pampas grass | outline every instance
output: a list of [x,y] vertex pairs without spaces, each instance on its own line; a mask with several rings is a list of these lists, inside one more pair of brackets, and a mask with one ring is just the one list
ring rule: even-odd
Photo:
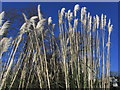
[[[0,54],[2,59],[2,53],[6,52],[9,46],[12,47],[10,55],[9,55],[7,63],[2,72],[1,80],[0,85],[0,89],[5,88],[10,88],[8,89],[17,88],[44,88],[81,88],[109,88],[110,86],[109,78],[110,74],[110,38],[112,27],[111,22],[106,20],[107,16],[102,14],[101,16],[95,15],[96,16],[91,16],[90,12],[87,12],[86,7],[81,7],[81,11],[78,3],[74,8],[73,12],[70,10],[66,11],[65,7],[58,11],[58,19],[59,35],[57,38],[54,34],[55,30],[55,25],[53,22],[54,17],[44,18],[41,12],[39,4],[37,9],[38,15],[31,17],[29,20],[23,12],[23,16],[25,21],[21,27],[18,35],[13,41],[13,43],[9,44],[11,38],[2,37],[0,41],[1,50]],[[8,20],[0,27],[1,37],[5,33],[9,25]],[[20,47],[21,52],[19,52],[17,61],[15,58]],[[4,11],[0,15],[1,20],[3,19]],[[7,47],[2,48],[5,44]],[[102,64],[100,63],[102,60]]]
[[[1,83],[0,89],[2,89],[2,87],[6,79],[7,78],[4,78],[8,75],[5,73],[4,73],[3,69],[4,70],[6,69],[2,68],[3,63],[2,65],[2,57],[3,53],[5,53],[8,49],[10,45],[11,39],[13,38],[8,38],[4,36],[5,32],[6,34],[10,23],[8,22],[10,21],[2,22],[4,18],[5,12],[1,12],[3,13],[0,13],[0,22],[1,26],[0,27],[0,59],[1,65],[0,63],[1,67],[0,68],[2,71],[0,71],[0,81],[1,79],[0,83]],[[3,77],[2,78],[2,76],[3,76]],[[5,76],[5,77],[4,77],[4,76]]]

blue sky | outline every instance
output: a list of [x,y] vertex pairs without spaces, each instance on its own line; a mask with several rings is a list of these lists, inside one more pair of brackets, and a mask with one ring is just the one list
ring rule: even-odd
[[14,10],[15,9],[28,8],[32,6],[36,6],[36,9],[38,4],[39,4],[41,5],[41,9],[43,13],[49,17],[49,16],[53,17],[53,23],[57,23],[57,19],[58,15],[57,17],[58,10],[59,10],[64,7],[65,8],[67,9],[65,10],[72,9],[72,11],[75,4],[79,4],[81,8],[82,7],[84,6],[87,7],[87,11],[91,13],[92,16],[96,15],[96,14],[100,16],[102,13],[106,15],[107,15],[108,20],[110,18],[112,22],[113,26],[113,31],[111,37],[111,71],[116,71],[117,73],[118,69],[118,3],[102,2],[103,3],[93,2],[95,3],[91,2],[78,2],[80,3],[75,2],[74,4],[74,2],[64,3],[66,2],[62,3],[53,3],[55,2],[43,3],[45,2],[40,3],[36,2],[37,3],[32,2],[24,3],[26,2],[20,3],[7,3],[3,2],[2,6],[4,11],[6,11],[11,8]]

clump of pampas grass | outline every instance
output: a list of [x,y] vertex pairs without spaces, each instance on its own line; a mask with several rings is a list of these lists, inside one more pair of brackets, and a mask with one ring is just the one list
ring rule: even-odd
[[[1,38],[0,43],[1,48],[5,45],[7,46],[1,49],[1,53],[6,52],[8,47],[11,45],[12,49],[8,58],[8,62],[4,70],[6,70],[2,75],[0,85],[0,89],[8,87],[11,89],[15,87],[18,88],[29,88],[33,87],[38,88],[75,88],[109,88],[110,86],[109,75],[110,77],[110,37],[113,26],[111,25],[111,21],[106,20],[107,16],[102,14],[101,16],[96,15],[92,17],[89,11],[88,13],[86,7],[81,7],[77,3],[72,10],[65,11],[68,9],[63,8],[58,11],[58,19],[59,35],[56,39],[55,32],[55,24],[53,24],[53,17],[44,18],[41,12],[40,6],[39,4],[37,10],[39,14],[28,19],[23,12],[23,16],[25,21],[20,29],[19,35],[14,39],[12,44],[9,44],[11,38],[1,37],[6,31],[10,23],[7,21],[3,24],[1,24],[0,31]],[[17,61],[15,58],[17,52],[20,48],[22,51],[19,53]],[[0,15],[0,23],[2,20],[4,15],[3,11]],[[106,44],[107,48],[104,48]],[[11,82],[8,82],[8,78],[9,80]]]

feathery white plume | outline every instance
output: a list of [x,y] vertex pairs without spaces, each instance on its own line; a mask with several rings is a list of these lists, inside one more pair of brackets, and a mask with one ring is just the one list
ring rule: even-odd
[[109,36],[111,34],[113,27],[113,25],[111,25],[111,21],[109,18],[108,27]]
[[105,28],[106,24],[106,15],[104,15],[103,25]]
[[5,14],[4,10],[1,14],[0,12],[0,25],[2,25],[3,19]]
[[29,19],[27,19],[25,14],[23,12],[23,16],[26,22],[21,26],[20,30],[20,34],[22,34],[26,32],[27,29],[27,31],[30,30],[30,27],[32,24],[35,29],[35,19],[39,18],[37,17],[39,16],[34,16]]
[[108,30],[109,34],[111,34],[113,28],[113,24],[112,26],[111,24]]
[[6,52],[9,46],[10,46],[10,42],[12,38],[11,37],[9,38],[5,38],[7,37],[3,38],[0,42],[0,53],[2,53]]
[[48,20],[48,25],[52,24],[52,17],[49,17]]
[[30,21],[34,20],[38,18],[38,16],[34,16],[30,18]]
[[76,4],[74,8],[74,11],[78,11],[80,9],[79,4]]
[[74,7],[74,15],[76,18],[77,12],[80,8],[78,4],[77,3]]
[[83,18],[86,13],[86,7],[83,7],[81,10],[81,21],[83,21]]
[[46,21],[46,19],[43,19],[38,22],[36,27],[37,29],[44,25],[45,25]]
[[103,13],[101,16],[101,27],[99,28],[103,29]]
[[10,21],[6,21],[2,26],[0,29],[0,33],[1,37],[5,32],[6,34],[6,32],[8,28],[10,23],[8,22]]
[[40,5],[38,5],[38,16],[40,21],[42,18],[41,10],[40,9]]
[[63,17],[65,12],[65,8],[62,8],[61,11],[61,17]]
[[30,27],[32,24],[35,29],[36,24],[35,23],[35,19],[39,18],[37,17],[39,16],[34,16],[32,17],[31,17],[29,21],[31,21],[28,23],[31,23],[27,26]]
[[3,12],[0,13],[0,19],[3,19],[5,14],[4,10]]
[[81,22],[83,19],[83,6],[81,9]]
[[20,30],[24,29],[26,25],[26,23],[25,23],[21,26]]
[[83,8],[83,13],[85,16],[86,13],[86,9],[88,8],[84,7]]
[[23,12],[22,14],[23,16],[25,21],[27,22],[28,21],[26,16]]
[[100,16],[96,15],[96,20],[97,30],[99,27],[99,17]]
[[28,24],[25,23],[21,26],[20,30],[20,34],[23,34],[25,32],[26,26]]
[[88,12],[88,20],[90,17],[90,12]]
[[110,27],[111,22],[110,18],[108,22],[108,27]]

